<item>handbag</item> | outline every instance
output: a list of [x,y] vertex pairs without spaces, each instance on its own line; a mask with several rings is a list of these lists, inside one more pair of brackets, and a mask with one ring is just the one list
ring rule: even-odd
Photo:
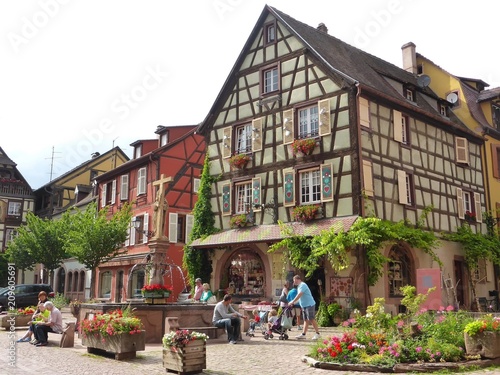
[[207,304],[215,304],[217,303],[217,299],[215,295],[213,295],[207,300]]

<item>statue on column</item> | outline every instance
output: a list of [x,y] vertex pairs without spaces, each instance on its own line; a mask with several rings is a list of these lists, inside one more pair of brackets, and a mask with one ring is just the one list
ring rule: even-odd
[[153,218],[154,238],[159,238],[164,237],[165,226],[166,220],[166,213],[168,209],[168,203],[164,194],[161,190],[163,189],[158,188],[155,201],[153,208]]

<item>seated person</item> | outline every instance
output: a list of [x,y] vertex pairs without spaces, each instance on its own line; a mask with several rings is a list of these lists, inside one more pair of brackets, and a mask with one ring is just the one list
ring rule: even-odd
[[47,310],[49,310],[50,314],[47,322],[39,321],[35,323],[34,331],[34,335],[36,340],[32,343],[37,346],[46,346],[48,343],[48,332],[63,333],[62,319],[62,315],[59,309],[56,308],[52,302],[48,301],[44,305]]
[[203,286],[203,291],[200,300],[200,302],[208,302],[209,299],[213,296],[214,296],[210,288],[210,286],[208,283],[204,283]]
[[203,286],[201,278],[196,278],[195,283],[195,292],[193,298],[196,302],[200,301],[201,296],[203,291]]
[[260,321],[261,320],[260,315],[258,309],[254,309],[252,312],[253,316],[253,319],[249,320],[250,326],[250,331],[248,332],[252,333],[254,332],[256,324],[258,324]]
[[23,337],[17,340],[17,342],[28,342],[32,341],[32,337],[34,330],[34,329],[36,322],[41,321],[45,322],[48,320],[50,313],[45,307],[43,303],[39,303],[38,308],[33,315],[28,329]]
[[278,314],[276,309],[272,309],[269,313],[268,324],[267,322],[268,329],[268,331],[269,335],[272,331],[272,328],[273,324],[277,321],[278,317]]
[[232,299],[232,295],[226,294],[222,301],[218,302],[215,307],[212,321],[214,326],[220,328],[225,328],[226,332],[228,336],[228,342],[231,344],[236,344],[238,340],[240,334],[240,330],[241,324],[240,318],[247,319],[246,316],[241,314],[235,310],[231,305]]

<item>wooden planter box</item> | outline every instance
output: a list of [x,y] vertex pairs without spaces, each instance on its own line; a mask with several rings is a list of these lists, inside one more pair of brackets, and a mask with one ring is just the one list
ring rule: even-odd
[[104,343],[103,338],[100,334],[84,335],[82,337],[82,345],[87,347],[87,352],[95,354],[107,354],[105,353],[113,354],[116,360],[135,358],[136,356],[136,351],[141,351],[145,350],[145,331],[141,331],[141,333],[133,334],[123,333],[116,335],[104,337]]
[[181,374],[185,373],[198,371],[199,372],[206,368],[206,342],[203,340],[193,340],[184,346],[178,347],[176,352],[171,349],[163,348],[163,366],[166,368],[167,372],[176,372]]
[[479,354],[483,358],[487,358],[491,359],[500,358],[500,332],[496,332],[486,331],[477,334],[473,336],[469,336],[466,332],[464,334],[466,350],[467,354],[471,355],[475,355]]
[[27,326],[29,325],[32,319],[32,315],[12,315],[8,314],[6,315],[1,317],[0,323],[0,327],[5,328],[3,329],[9,330],[12,326],[16,327],[20,327]]

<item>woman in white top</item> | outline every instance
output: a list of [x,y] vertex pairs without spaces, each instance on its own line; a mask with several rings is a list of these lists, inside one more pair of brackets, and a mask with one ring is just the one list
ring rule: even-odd
[[289,290],[289,282],[287,281],[285,281],[280,297],[279,296],[280,305],[282,308],[288,306],[287,297]]

